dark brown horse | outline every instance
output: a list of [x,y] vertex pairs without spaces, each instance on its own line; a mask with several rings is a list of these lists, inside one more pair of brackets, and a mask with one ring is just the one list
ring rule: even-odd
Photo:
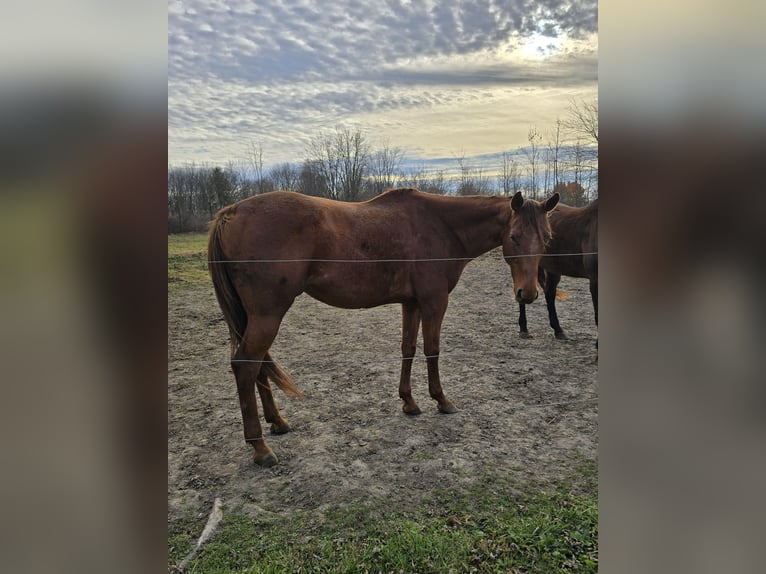
[[[539,281],[544,291],[550,324],[557,339],[567,339],[558,319],[555,304],[558,285],[562,276],[566,276],[589,279],[596,325],[598,325],[598,199],[583,207],[572,207],[560,203],[555,211],[550,214],[549,220],[552,231],[552,238],[546,249],[546,255],[539,260]],[[528,338],[526,311],[524,302],[519,302],[519,325],[521,338]]]
[[516,300],[530,304],[537,296],[537,264],[551,232],[547,215],[558,203],[558,193],[544,202],[524,199],[519,192],[512,199],[486,196],[446,197],[423,193],[414,189],[394,189],[363,203],[346,203],[289,192],[273,192],[249,198],[222,209],[211,224],[208,259],[215,292],[230,331],[233,370],[236,380],[243,420],[245,441],[253,446],[255,463],[270,467],[278,460],[263,438],[254,388],[256,381],[266,420],[276,434],[289,431],[288,421],[282,417],[272,395],[269,378],[288,395],[301,396],[300,391],[268,353],[283,317],[297,296],[304,292],[329,305],[345,308],[365,308],[394,303],[402,304],[402,360],[399,390],[404,412],[413,416],[421,412],[411,393],[410,376],[421,321],[427,365],[429,392],[443,414],[457,411],[442,391],[438,367],[441,326],[450,294],[469,261],[502,244],[511,267]]

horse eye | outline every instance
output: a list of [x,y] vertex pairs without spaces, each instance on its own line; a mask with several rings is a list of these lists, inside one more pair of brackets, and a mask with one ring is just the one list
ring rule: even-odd
[[513,243],[518,246],[520,245],[520,242],[518,236],[514,234],[513,233],[510,237]]

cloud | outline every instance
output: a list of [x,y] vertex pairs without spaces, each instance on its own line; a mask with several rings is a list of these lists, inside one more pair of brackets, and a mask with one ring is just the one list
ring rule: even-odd
[[[328,3],[279,0],[253,3],[236,0],[229,3],[194,1],[171,5],[169,12],[169,52],[190,57],[175,60],[169,71],[172,78],[201,74],[248,81],[297,80],[319,76],[335,79],[363,76],[381,66],[413,57],[433,57],[469,54],[489,50],[535,32],[562,34],[577,38],[597,31],[596,2],[515,2],[487,0],[435,2],[429,10],[430,2],[369,2],[350,0]],[[191,53],[185,52],[177,37],[190,38],[195,48]]]
[[448,86],[461,85],[472,86],[481,85],[504,86],[537,86],[591,83],[597,80],[597,58],[595,52],[591,52],[572,57],[565,55],[552,58],[543,66],[534,66],[517,59],[493,58],[486,54],[478,62],[474,57],[466,61],[454,58],[447,61],[420,61],[405,65],[384,69],[380,74],[381,80],[407,85],[437,85]]
[[[235,139],[239,129],[260,139],[269,138],[267,130],[274,129],[300,143],[311,131],[375,115],[410,110],[430,111],[486,97],[476,90],[595,86],[597,70],[595,36],[597,29],[597,5],[595,1],[468,0],[383,0],[373,3],[360,0],[341,0],[331,3],[306,0],[274,0],[253,2],[244,0],[171,2],[168,9],[169,130],[171,155],[194,146],[198,140],[213,141],[217,129],[222,139]],[[532,62],[519,57],[518,46],[534,33],[556,37],[563,48],[552,57]]]

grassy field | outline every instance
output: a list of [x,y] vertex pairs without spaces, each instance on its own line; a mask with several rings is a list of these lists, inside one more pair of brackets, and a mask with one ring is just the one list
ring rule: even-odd
[[186,285],[206,283],[210,282],[206,264],[207,233],[187,233],[185,234],[174,234],[168,236],[168,289],[172,290],[184,287]]
[[[375,507],[361,503],[354,507],[328,510],[321,514],[301,512],[286,521],[268,522],[248,517],[234,509],[226,509],[223,522],[212,540],[189,566],[188,572],[220,573],[243,572],[252,574],[296,572],[337,573],[444,573],[448,572],[507,573],[527,573],[597,572],[598,511],[595,464],[584,464],[581,474],[567,480],[552,492],[544,492],[529,485],[509,485],[502,478],[487,476],[467,491],[442,491],[419,507],[407,510]],[[169,564],[178,563],[191,549],[204,526],[207,517],[192,517],[169,526]]]
[[[237,573],[400,573],[532,573],[597,572],[598,557],[597,465],[592,461],[584,461],[575,475],[562,478],[556,485],[517,484],[504,477],[486,475],[469,488],[433,492],[425,503],[415,508],[397,508],[361,501],[354,506],[316,511],[300,511],[285,519],[249,517],[238,507],[224,507],[224,518],[215,535],[185,571],[210,574]],[[210,283],[205,263],[206,233],[171,235],[168,239],[168,288],[177,296],[190,285]],[[178,564],[192,549],[208,518],[196,509],[185,518],[168,524],[168,565]]]

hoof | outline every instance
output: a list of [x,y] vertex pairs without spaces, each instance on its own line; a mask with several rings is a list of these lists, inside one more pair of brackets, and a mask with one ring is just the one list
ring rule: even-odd
[[417,405],[408,409],[407,405],[403,405],[402,409],[405,414],[412,416],[420,415],[422,411],[421,410]]
[[254,460],[255,464],[263,468],[271,467],[277,464],[278,460],[276,456],[273,452],[269,452],[261,457],[254,456]]
[[292,429],[286,420],[282,423],[272,423],[270,429],[271,434],[278,435],[284,434],[290,431]]
[[559,332],[555,333],[555,338],[559,340],[569,340],[569,339],[563,331],[561,332]]
[[453,414],[459,411],[458,410],[450,401],[448,404],[444,406],[440,405],[438,407],[439,412],[443,413],[444,414]]
[[520,338],[525,339],[529,339],[534,338],[527,332],[520,332],[519,334]]

